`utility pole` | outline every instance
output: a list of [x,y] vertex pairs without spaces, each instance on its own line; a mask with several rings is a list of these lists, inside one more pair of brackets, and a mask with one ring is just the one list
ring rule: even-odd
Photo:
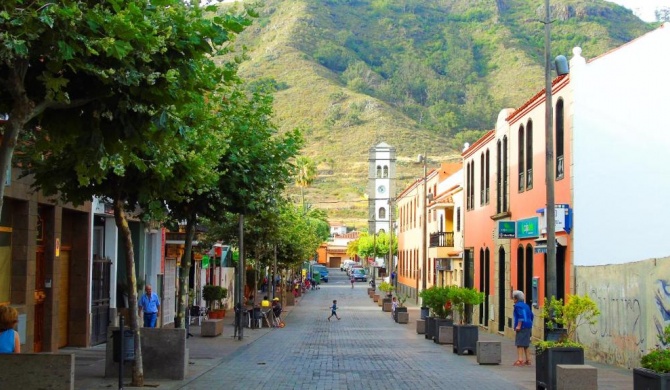
[[551,15],[550,0],[545,0],[545,19],[544,23],[545,31],[545,158],[546,156],[545,164],[546,172],[545,176],[546,184],[546,242],[547,270],[546,293],[546,297],[556,297],[557,293],[556,241],[555,236],[555,205],[554,182],[554,160],[553,123],[552,86],[551,73],[551,50],[550,37]]

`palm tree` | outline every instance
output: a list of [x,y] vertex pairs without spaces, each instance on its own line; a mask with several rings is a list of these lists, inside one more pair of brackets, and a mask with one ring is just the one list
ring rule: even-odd
[[302,202],[303,212],[305,212],[305,208],[304,189],[312,184],[316,178],[317,174],[317,168],[315,162],[308,157],[304,156],[299,156],[296,160],[296,166],[297,170],[296,175],[296,186],[301,187],[301,196]]

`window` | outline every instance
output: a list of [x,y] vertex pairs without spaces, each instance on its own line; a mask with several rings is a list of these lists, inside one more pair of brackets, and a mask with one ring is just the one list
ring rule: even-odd
[[488,149],[486,150],[485,161],[486,166],[485,169],[485,204],[489,204],[490,202],[490,153]]
[[518,189],[519,192],[523,192],[525,189],[525,162],[524,158],[525,146],[525,134],[524,127],[522,124],[519,129],[518,136],[518,174],[519,178]]
[[461,231],[461,211],[460,207],[457,207],[456,210],[456,231],[459,232]]
[[382,173],[382,169],[381,166],[378,165],[376,168],[376,178],[381,178]]
[[502,147],[500,139],[496,144],[497,149],[496,158],[496,212],[501,214],[502,210],[502,173]]
[[382,219],[386,219],[386,209],[384,207],[380,207],[378,213],[378,218],[384,220]]
[[388,178],[389,172],[388,172],[389,170],[387,165],[383,166],[383,178]]
[[533,125],[532,120],[529,120],[527,124],[526,133],[526,189],[532,189],[533,183]]
[[480,157],[480,205],[484,205],[485,203],[485,175],[486,177],[485,168],[485,156],[483,152],[482,153]]
[[559,99],[556,106],[556,111],[555,115],[556,119],[555,130],[555,151],[556,159],[555,163],[556,169],[556,180],[561,180],[564,176],[564,103],[563,99]]
[[507,136],[503,137],[502,152],[502,194],[503,192],[502,201],[502,211],[507,211],[509,210],[507,194],[508,194],[508,172],[507,167],[508,169],[507,140]]

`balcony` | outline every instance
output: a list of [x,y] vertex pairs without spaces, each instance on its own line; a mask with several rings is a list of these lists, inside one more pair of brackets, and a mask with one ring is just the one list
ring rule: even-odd
[[431,233],[429,237],[429,247],[433,248],[436,247],[454,247],[454,232],[439,232],[437,233]]

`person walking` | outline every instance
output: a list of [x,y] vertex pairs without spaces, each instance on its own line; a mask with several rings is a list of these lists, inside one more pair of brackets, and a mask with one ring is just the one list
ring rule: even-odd
[[145,294],[142,295],[139,301],[138,307],[139,306],[140,315],[141,317],[143,312],[144,327],[152,328],[156,328],[157,319],[160,307],[160,302],[159,298],[156,293],[152,292],[152,287],[149,283],[145,287]]
[[352,290],[354,288],[355,280],[355,275],[354,277],[353,272],[350,279],[351,286]]
[[20,338],[18,332],[14,330],[14,328],[18,321],[18,313],[15,308],[8,306],[0,306],[0,354],[20,353]]
[[525,297],[523,292],[516,289],[513,293],[514,306],[513,310],[514,328],[516,333],[515,340],[515,344],[517,348],[517,359],[514,364],[514,366],[531,366],[529,348],[534,316],[528,304],[524,302]]
[[340,318],[337,314],[336,312],[337,310],[337,300],[333,300],[333,303],[331,307],[330,306],[331,311],[331,315],[328,317],[328,321],[330,321],[331,317],[335,316],[338,319],[336,320],[340,320]]

